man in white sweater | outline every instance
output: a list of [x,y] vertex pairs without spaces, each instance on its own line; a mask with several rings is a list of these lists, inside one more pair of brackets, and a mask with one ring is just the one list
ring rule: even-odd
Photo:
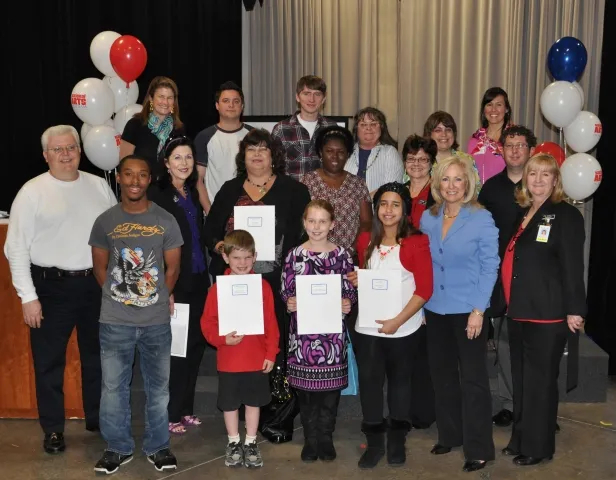
[[98,324],[101,302],[101,290],[92,273],[92,256],[88,241],[94,221],[103,212],[118,202],[105,179],[78,170],[81,152],[79,135],[73,126],[59,125],[48,128],[41,137],[43,154],[50,170],[30,180],[19,191],[11,207],[8,231],[4,251],[10,266],[13,284],[22,302],[24,322],[30,327],[31,345],[35,375],[39,420],[45,435],[43,445],[46,453],[58,453],[64,451],[64,402],[63,383],[67,343],[73,330],[77,328],[82,374],[82,392],[87,430],[98,431],[101,388],[101,374]]

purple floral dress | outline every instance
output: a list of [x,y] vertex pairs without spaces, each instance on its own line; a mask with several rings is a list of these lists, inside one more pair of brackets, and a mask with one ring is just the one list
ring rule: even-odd
[[[310,391],[332,391],[346,388],[348,384],[347,335],[344,319],[345,315],[341,314],[342,334],[328,334],[298,335],[297,330],[297,315],[294,311],[290,316],[288,371],[288,380],[290,385],[298,389]],[[296,283],[295,279],[297,275],[317,275],[342,274],[342,298],[350,299],[352,304],[357,303],[357,292],[348,279],[346,274],[354,270],[353,261],[348,251],[342,247],[338,247],[332,251],[323,253],[309,251],[299,246],[290,251],[286,259],[282,274],[281,296],[285,304],[289,298],[296,296]]]

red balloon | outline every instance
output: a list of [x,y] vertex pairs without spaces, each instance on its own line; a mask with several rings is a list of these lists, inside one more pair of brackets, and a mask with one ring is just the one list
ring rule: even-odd
[[145,47],[141,41],[135,37],[130,35],[123,35],[116,39],[111,46],[110,53],[110,61],[114,70],[120,78],[126,82],[128,89],[130,83],[138,78],[144,70],[147,62],[147,52]]
[[547,141],[542,143],[535,148],[534,154],[543,153],[552,155],[555,159],[559,167],[562,165],[566,157],[565,152],[557,143]]

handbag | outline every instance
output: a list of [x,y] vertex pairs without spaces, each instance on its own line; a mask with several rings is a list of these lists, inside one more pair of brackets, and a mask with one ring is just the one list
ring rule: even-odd
[[272,443],[283,443],[291,441],[293,437],[294,421],[295,416],[299,413],[299,405],[296,394],[290,386],[286,377],[286,354],[282,365],[277,365],[270,375],[270,383],[272,396],[272,400],[268,405],[261,408],[259,423],[259,431],[266,439]]
[[348,386],[341,391],[341,395],[358,395],[359,391],[358,368],[351,339],[347,331],[347,337],[348,341],[347,346],[348,379]]

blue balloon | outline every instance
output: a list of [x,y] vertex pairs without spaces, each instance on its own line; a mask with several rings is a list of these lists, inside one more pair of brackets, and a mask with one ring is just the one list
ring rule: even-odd
[[585,68],[587,61],[587,51],[584,45],[579,39],[572,37],[562,37],[553,44],[548,53],[547,62],[548,68],[554,79],[558,81],[566,81],[573,82],[579,79]]

